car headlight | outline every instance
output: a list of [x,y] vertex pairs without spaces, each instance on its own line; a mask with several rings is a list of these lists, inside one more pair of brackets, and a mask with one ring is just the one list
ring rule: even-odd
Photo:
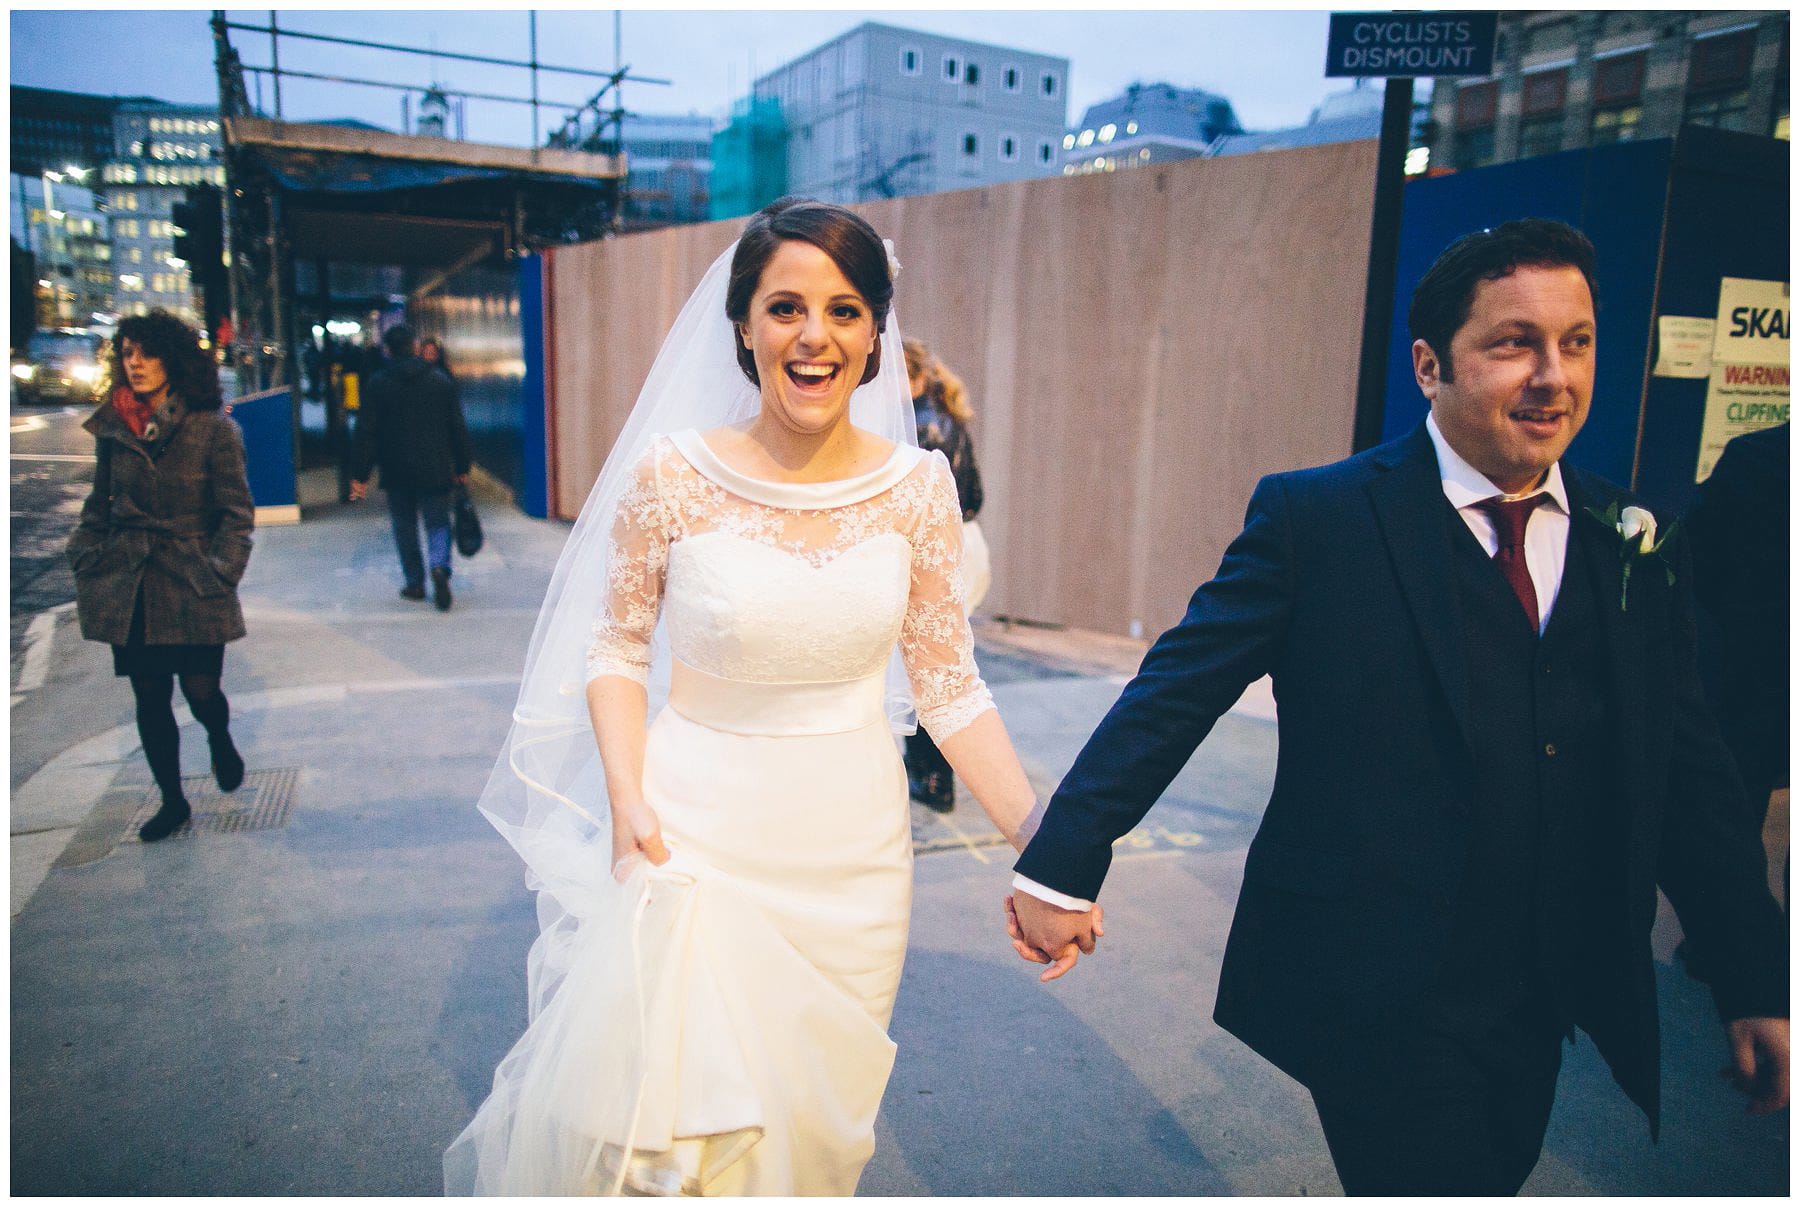
[[101,372],[100,366],[93,364],[77,364],[70,369],[70,376],[75,380],[90,384],[98,380]]
[[28,364],[13,364],[11,370],[14,377],[21,381],[29,381],[35,376],[35,366]]

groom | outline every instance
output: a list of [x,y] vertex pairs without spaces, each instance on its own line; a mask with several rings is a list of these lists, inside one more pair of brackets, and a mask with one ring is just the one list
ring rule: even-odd
[[1467,235],[1444,252],[1417,287],[1409,314],[1416,380],[1431,404],[1428,421],[1402,439],[1330,466],[1264,477],[1215,578],[1196,590],[1184,619],[1157,641],[1063,781],[1016,867],[1014,946],[1059,974],[1094,947],[1097,896],[1116,840],[1139,821],[1249,682],[1270,673],[1279,709],[1279,758],[1273,793],[1250,851],[1221,972],[1215,1020],[1309,1089],[1347,1193],[1514,1194],[1541,1152],[1564,1041],[1580,1026],[1656,1130],[1659,1106],[1658,1013],[1649,938],[1661,885],[1696,945],[1718,955],[1714,996],[1753,1112],[1787,1104],[1787,943],[1783,917],[1767,891],[1763,852],[1742,820],[1744,787],[1702,699],[1695,668],[1691,569],[1678,536],[1657,550],[1623,539],[1615,518],[1630,499],[1617,487],[1560,461],[1587,416],[1594,383],[1594,256],[1589,240],[1568,225],[1534,218]]

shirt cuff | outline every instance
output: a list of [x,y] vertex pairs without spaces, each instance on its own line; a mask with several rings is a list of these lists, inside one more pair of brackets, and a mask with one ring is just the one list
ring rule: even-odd
[[1087,912],[1093,909],[1094,905],[1092,901],[1072,897],[1041,885],[1021,874],[1015,873],[1013,887],[1046,902],[1067,910],[1077,912]]

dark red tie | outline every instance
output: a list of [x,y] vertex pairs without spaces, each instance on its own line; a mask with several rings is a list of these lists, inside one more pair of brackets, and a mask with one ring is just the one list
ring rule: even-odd
[[1498,545],[1492,559],[1504,575],[1528,616],[1534,632],[1539,629],[1540,621],[1536,590],[1527,563],[1525,549],[1525,533],[1530,516],[1547,496],[1541,493],[1522,499],[1509,501],[1499,497],[1489,498],[1477,504],[1494,522]]

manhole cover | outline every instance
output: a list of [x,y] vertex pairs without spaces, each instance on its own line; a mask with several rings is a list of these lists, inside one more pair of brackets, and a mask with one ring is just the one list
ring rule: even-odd
[[[201,832],[230,833],[281,828],[286,824],[294,800],[299,772],[298,767],[247,771],[242,785],[233,794],[220,793],[210,774],[183,778],[183,788],[193,810],[191,818],[168,837],[178,838]],[[150,786],[128,827],[128,833],[135,839],[140,829],[161,807],[160,791]]]

